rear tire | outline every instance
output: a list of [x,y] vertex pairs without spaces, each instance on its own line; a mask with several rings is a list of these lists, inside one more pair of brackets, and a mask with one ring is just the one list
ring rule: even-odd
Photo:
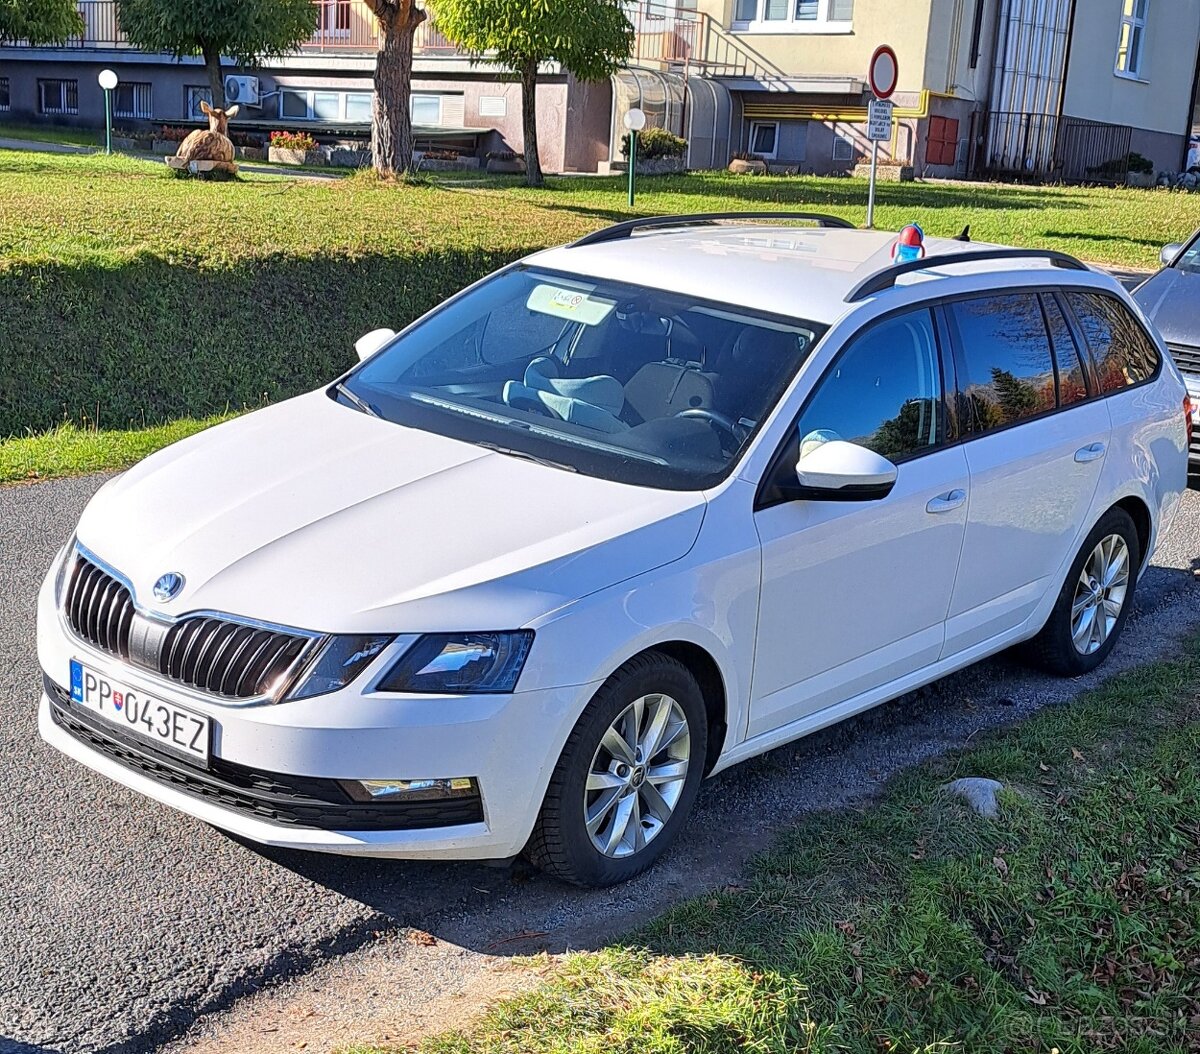
[[614,673],[596,693],[570,735],[553,775],[525,854],[535,866],[558,879],[581,886],[601,887],[624,882],[645,871],[669,848],[683,826],[699,790],[707,748],[707,714],[701,690],[689,670],[681,662],[654,651],[633,658]]
[[1141,558],[1139,538],[1133,520],[1123,509],[1113,508],[1106,513],[1087,536],[1072,564],[1047,623],[1029,645],[1031,656],[1037,664],[1057,675],[1071,677],[1091,672],[1104,662],[1122,633],[1132,605]]

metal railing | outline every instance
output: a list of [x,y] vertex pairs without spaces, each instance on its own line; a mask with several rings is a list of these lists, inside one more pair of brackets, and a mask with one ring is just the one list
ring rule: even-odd
[[1053,115],[1004,112],[992,112],[984,118],[982,151],[976,167],[982,174],[1038,180],[1122,184],[1126,181],[1132,132],[1131,127]]
[[[668,0],[630,0],[625,9],[635,32],[630,64],[687,71],[699,74],[777,79],[785,75],[722,27],[715,19],[705,13],[678,8]],[[368,53],[379,49],[378,23],[365,0],[313,0],[315,14],[313,35],[300,47],[301,52]],[[133,47],[119,28],[115,0],[77,0],[84,30],[61,46],[72,49],[105,49]],[[441,33],[429,17],[417,29],[413,48],[417,55],[458,55],[461,51]]]

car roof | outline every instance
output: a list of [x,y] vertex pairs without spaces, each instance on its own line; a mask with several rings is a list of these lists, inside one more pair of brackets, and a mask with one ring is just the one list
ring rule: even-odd
[[[527,258],[527,263],[553,270],[677,292],[700,299],[738,305],[754,310],[830,324],[854,308],[845,298],[865,279],[894,267],[890,253],[898,235],[894,232],[845,228],[740,224],[671,228],[541,251]],[[900,276],[896,288],[939,277],[1054,271],[1058,283],[1074,272],[1058,269],[1050,259],[987,259],[986,252],[1004,248],[987,243],[940,238],[925,238],[927,257],[979,252],[984,259],[939,267],[937,276],[926,269]]]

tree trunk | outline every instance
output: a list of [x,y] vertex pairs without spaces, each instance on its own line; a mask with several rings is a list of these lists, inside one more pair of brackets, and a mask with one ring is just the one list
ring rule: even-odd
[[537,131],[536,93],[538,76],[538,60],[530,59],[525,64],[521,71],[523,122],[524,152],[527,183],[530,187],[540,187],[545,184],[540,164]]
[[214,108],[221,109],[225,108],[225,100],[224,83],[221,64],[221,57],[219,48],[215,49],[205,46],[202,53],[212,95],[212,100],[211,104]]
[[372,152],[374,168],[381,177],[393,177],[408,170],[412,165],[413,143],[410,104],[412,67],[415,31],[426,16],[424,10],[412,3],[378,0],[376,10],[379,27],[379,48],[374,78],[375,92],[372,128]]

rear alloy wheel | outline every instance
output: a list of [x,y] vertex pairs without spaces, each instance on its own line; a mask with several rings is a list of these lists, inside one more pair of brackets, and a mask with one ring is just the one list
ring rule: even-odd
[[1072,564],[1055,606],[1045,626],[1031,644],[1034,655],[1041,664],[1051,671],[1066,676],[1075,676],[1089,672],[1099,666],[1110,653],[1122,631],[1132,603],[1141,556],[1136,528],[1130,516],[1124,510],[1114,508],[1105,514],[1089,534]]
[[572,732],[550,782],[547,795],[526,852],[535,865],[566,882],[601,887],[624,881],[646,870],[674,840],[698,792],[707,742],[707,716],[701,691],[687,668],[668,656],[650,652],[626,663],[600,688]]
[[1077,582],[1072,610],[1072,641],[1080,655],[1091,655],[1105,644],[1123,612],[1131,578],[1130,555],[1128,546],[1119,534],[1110,534],[1099,542],[1086,562]]

